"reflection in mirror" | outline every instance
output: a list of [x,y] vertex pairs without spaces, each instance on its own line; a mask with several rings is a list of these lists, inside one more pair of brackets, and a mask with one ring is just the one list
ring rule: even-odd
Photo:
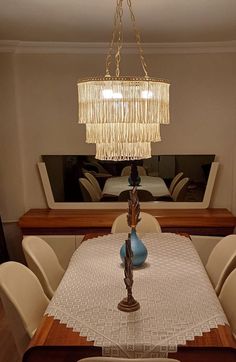
[[[42,159],[46,166],[47,171],[53,195],[55,202],[96,202],[100,201],[105,202],[114,202],[127,201],[131,187],[129,183],[130,169],[131,161],[97,161],[94,156],[80,155],[43,155]],[[136,161],[139,175],[137,187],[140,201],[188,202],[199,202],[203,201],[205,191],[212,162],[214,161],[215,155],[163,155],[159,156],[153,156],[149,159]]]

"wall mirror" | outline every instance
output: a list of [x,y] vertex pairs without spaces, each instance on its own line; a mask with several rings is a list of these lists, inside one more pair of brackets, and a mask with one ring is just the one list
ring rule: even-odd
[[[117,162],[96,160],[92,155],[42,155],[42,161],[38,163],[41,178],[47,201],[49,208],[56,209],[66,209],[89,208],[96,209],[113,208],[126,209],[128,195],[131,188],[129,184],[130,167],[131,161],[123,161]],[[138,167],[139,177],[139,183],[137,187],[140,200],[142,207],[151,209],[160,208],[207,208],[209,205],[219,163],[215,161],[215,155],[153,155],[150,159],[135,161]],[[173,183],[173,179],[177,180]]]

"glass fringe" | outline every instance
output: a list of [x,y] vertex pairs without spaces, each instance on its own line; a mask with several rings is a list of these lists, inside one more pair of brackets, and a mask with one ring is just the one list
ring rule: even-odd
[[157,142],[161,141],[160,130],[160,124],[146,124],[126,123],[128,124],[120,123],[106,123],[104,124],[86,124],[86,143],[101,143],[126,142],[130,143],[137,142]]
[[151,142],[142,142],[144,143],[138,142],[140,143],[96,143],[96,154],[95,158],[102,160],[111,160],[115,161],[130,160],[140,159],[151,158]]
[[[147,80],[139,81],[117,80],[109,81],[96,80],[91,81],[78,83],[78,99],[79,109],[78,113],[79,123],[91,124],[108,123],[137,123],[146,124],[150,123],[169,124],[169,83]],[[107,90],[114,95],[113,98],[105,98],[103,90]],[[142,98],[142,94],[147,94],[152,96],[149,98]],[[123,98],[116,98],[116,95],[121,95]]]

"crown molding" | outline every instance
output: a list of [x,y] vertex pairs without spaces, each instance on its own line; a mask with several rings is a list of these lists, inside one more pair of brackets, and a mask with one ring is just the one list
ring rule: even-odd
[[[28,54],[106,54],[109,47],[108,43],[63,42],[42,42],[20,41],[12,41],[0,40],[0,52],[3,53]],[[236,53],[236,40],[231,41],[219,42],[194,42],[172,43],[143,43],[142,46],[146,54],[183,54],[206,53]],[[137,45],[134,43],[124,43],[123,46],[124,53],[135,54],[138,52]]]

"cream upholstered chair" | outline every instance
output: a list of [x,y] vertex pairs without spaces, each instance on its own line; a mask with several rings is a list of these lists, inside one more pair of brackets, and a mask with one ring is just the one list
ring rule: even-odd
[[82,193],[85,202],[86,201],[90,201],[95,202],[100,201],[100,197],[101,198],[98,192],[97,191],[88,179],[84,178],[79,178],[79,181]]
[[[140,217],[141,219],[136,228],[137,232],[143,233],[154,232],[160,233],[161,232],[161,228],[158,222],[155,217],[150,214],[144,212],[140,212]],[[120,214],[114,221],[111,229],[111,233],[115,233],[130,232],[130,228],[127,223],[127,213]]]
[[12,333],[14,337],[18,352],[21,356],[27,347],[47,307],[49,300],[45,294],[39,281],[32,271],[22,264],[11,261],[0,265],[0,294],[3,305]]
[[107,357],[87,357],[89,358],[84,358],[79,360],[78,362],[138,362],[136,361],[141,362],[180,362],[179,360],[168,358],[141,358],[135,359],[125,358]]
[[179,173],[175,175],[171,182],[170,186],[169,187],[169,191],[171,195],[172,193],[174,189],[174,188],[178,182],[182,178],[183,174],[183,172],[179,172]]
[[[127,166],[123,168],[121,172],[121,176],[130,176],[131,170],[131,166]],[[137,166],[138,175],[141,176],[146,176],[147,174],[145,168],[142,166]]]
[[122,169],[121,174],[121,176],[129,176],[131,172],[131,166],[126,166]]
[[91,174],[92,173],[86,172],[84,174],[85,176],[93,186],[94,188],[97,192],[100,198],[102,197],[102,191],[100,187],[99,183],[96,178],[96,177]]
[[234,269],[229,275],[225,281],[221,290],[219,297],[219,299],[230,324],[231,329],[235,339],[236,339],[236,269]]
[[178,182],[174,188],[174,189],[171,196],[174,201],[180,201],[179,199],[181,194],[185,189],[186,188],[189,181],[189,179],[190,178],[186,177],[184,178]]
[[213,249],[210,255],[206,264],[206,270],[213,285],[217,294],[219,293],[225,280],[230,273],[236,266],[236,234],[232,234],[222,238],[216,245]]
[[28,266],[34,273],[38,278],[45,292],[49,299],[51,299],[61,280],[64,274],[64,269],[62,268],[54,251],[48,244],[47,242],[40,238],[36,236],[25,236],[22,242],[23,250]]

